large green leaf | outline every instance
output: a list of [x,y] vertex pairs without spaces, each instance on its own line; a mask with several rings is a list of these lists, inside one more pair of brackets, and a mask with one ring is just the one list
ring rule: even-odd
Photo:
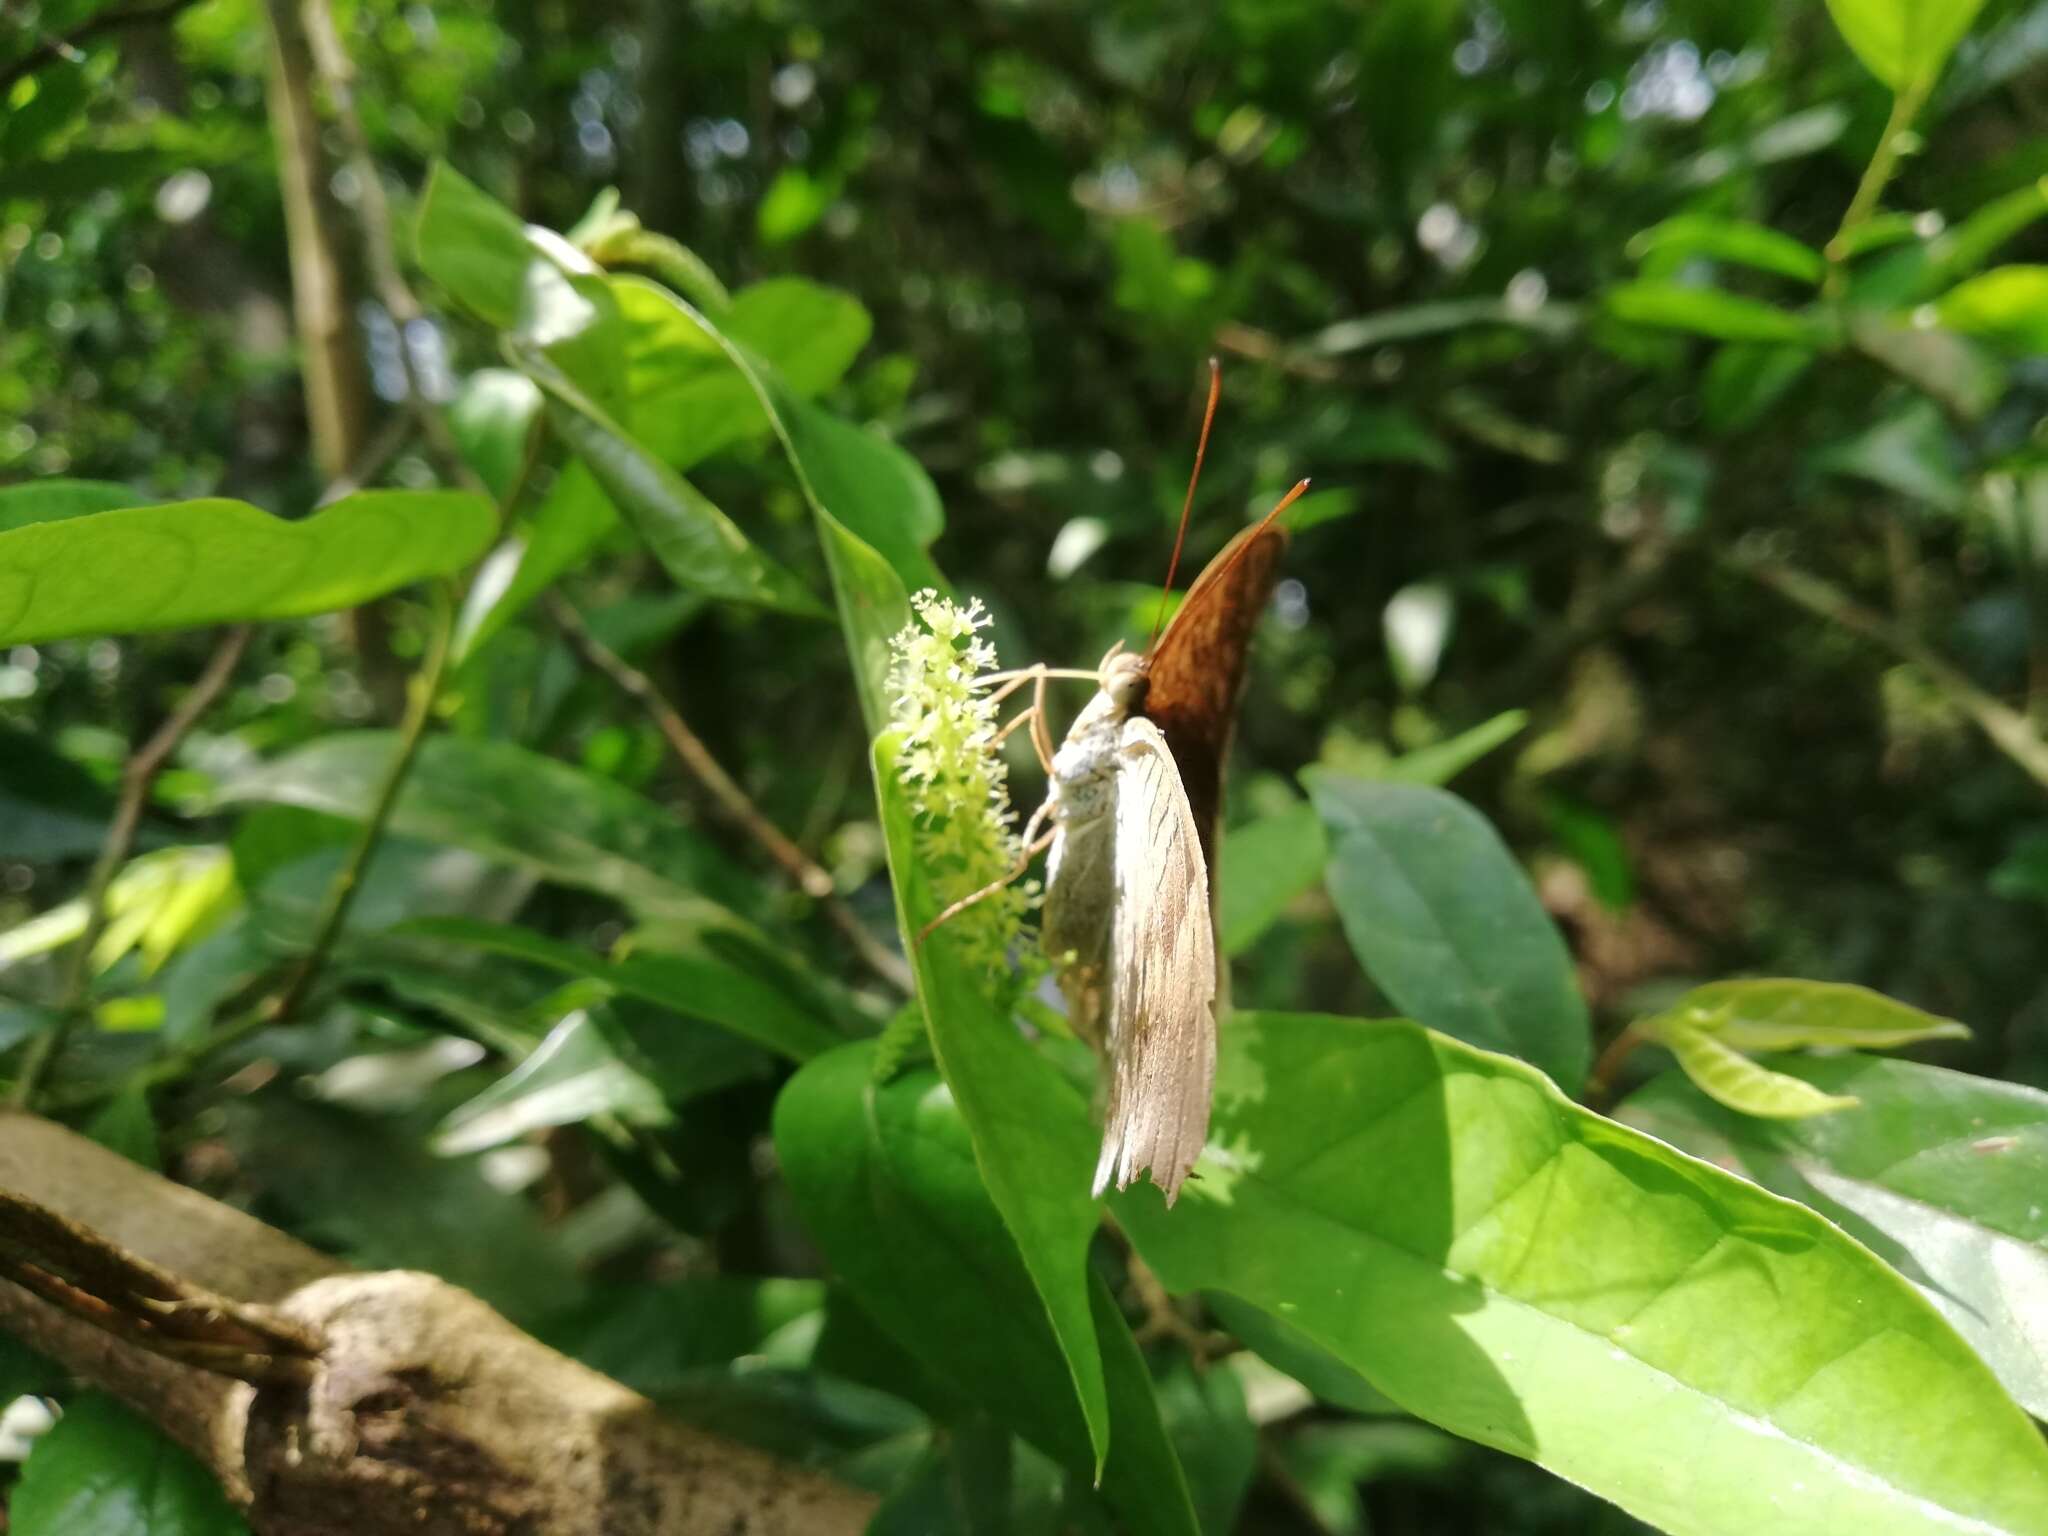
[[928,1070],[876,1085],[873,1044],[863,1042],[823,1056],[802,1069],[778,1098],[775,1147],[805,1227],[874,1318],[928,1368],[1088,1481],[1100,1470],[1103,1491],[1132,1531],[1192,1533],[1196,1527],[1185,1480],[1163,1431],[1142,1357],[1101,1282],[1077,1276],[1087,1325],[1101,1331],[1108,1460],[1103,1464],[1104,1437],[1084,1417],[1023,1252],[982,1180],[964,1119],[944,1083]]
[[1521,870],[1486,820],[1456,796],[1431,787],[1360,780],[1317,769],[1304,776],[1331,839],[1325,879],[1355,954],[1393,1004],[1436,1030],[1535,1062],[1569,1092],[1581,1084],[1590,1058],[1590,1025],[1567,950]]
[[[1016,1242],[1067,1363],[1099,1459],[1109,1448],[1110,1412],[1088,1294],[1087,1250],[1099,1218],[1091,1187],[1097,1141],[1087,1106],[1073,1086],[1031,1047],[990,997],[991,981],[963,962],[952,931],[943,926],[909,949],[933,1053],[968,1131],[987,1192]],[[901,933],[914,936],[941,910],[915,847],[913,813],[895,767],[898,737],[886,732],[875,743],[873,766]]]
[[461,492],[367,491],[343,498],[304,520],[286,522],[242,501],[214,499],[115,510],[28,524],[0,534],[0,644],[183,628],[225,622],[298,617],[352,606],[423,578],[459,569],[479,555],[495,530],[494,511],[479,497]]
[[1678,1536],[1786,1531],[2041,1533],[2048,1530],[2048,1447],[1979,1359],[1910,1285],[1816,1214],[1574,1105],[1531,1069],[1406,1024],[1302,1015],[1238,1014],[1223,1034],[1212,1146],[1172,1212],[1147,1188],[1116,1199],[1118,1220],[1168,1287],[1227,1291],[1276,1314],[1421,1418],[1544,1465]]
[[458,918],[416,920],[397,930],[399,935],[462,945],[533,963],[564,974],[600,982],[615,991],[724,1028],[797,1062],[844,1043],[844,1038],[765,981],[710,956],[644,950],[609,960],[527,928]]
[[[529,229],[508,209],[442,161],[431,167],[417,215],[416,246],[421,268],[466,307],[496,328],[510,327],[519,311],[528,266],[539,249]],[[547,243],[547,253],[559,262],[578,253],[558,236]]]
[[[436,737],[424,742],[389,821],[393,832],[459,846],[563,884],[598,891],[650,916],[716,917],[715,902],[747,908],[758,898],[754,882],[663,809],[619,784],[505,742]],[[334,733],[262,765],[225,788],[229,801],[286,804],[360,820],[367,814],[398,745],[394,733],[369,731]]]
[[37,1440],[7,1506],[9,1536],[247,1536],[248,1527],[204,1468],[185,1450],[109,1396],[93,1392],[69,1402],[59,1422]]
[[1828,9],[1848,44],[1871,72],[1895,91],[1924,86],[1935,79],[1981,8],[1984,0],[1828,0]]
[[1829,1058],[1776,1057],[1770,1067],[1821,1092],[1854,1097],[1857,1107],[1819,1118],[1768,1122],[1737,1114],[1711,1101],[1676,1072],[1664,1074],[1638,1091],[1617,1112],[1627,1122],[1822,1211],[1906,1273],[1997,1371],[2015,1396],[2038,1416],[2048,1417],[2048,1153],[2048,1093],[1914,1063],[1847,1055]]

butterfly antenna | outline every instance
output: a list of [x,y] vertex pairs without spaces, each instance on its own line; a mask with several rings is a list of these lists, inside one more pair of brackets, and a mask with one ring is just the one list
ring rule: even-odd
[[1163,625],[1190,519],[1192,505],[1205,457],[1207,444],[1220,396],[1220,363],[1213,355],[1208,360],[1210,384],[1195,458],[1164,586],[1160,608],[1146,647],[1148,653],[1156,642]]
[[1295,484],[1267,514],[1245,534],[1239,537],[1237,550],[1216,575],[1217,590],[1221,590],[1222,579],[1248,554],[1257,541],[1258,535],[1271,525],[1310,488],[1311,480],[1305,476]]

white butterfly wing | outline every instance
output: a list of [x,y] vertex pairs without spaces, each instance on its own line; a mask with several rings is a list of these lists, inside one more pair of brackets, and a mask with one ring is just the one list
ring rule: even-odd
[[1109,1090],[1104,1139],[1095,1181],[1097,1195],[1113,1180],[1121,1190],[1146,1170],[1171,1204],[1201,1150],[1207,1133],[1216,1057],[1217,968],[1206,868],[1189,800],[1164,737],[1151,721],[1135,716],[1124,724],[1119,739],[1114,854],[1116,896],[1110,950]]

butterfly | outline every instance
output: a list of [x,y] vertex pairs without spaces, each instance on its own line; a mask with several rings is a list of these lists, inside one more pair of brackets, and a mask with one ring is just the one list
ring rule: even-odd
[[[1072,1027],[1104,1056],[1107,1081],[1104,1135],[1094,1180],[1095,1195],[1148,1173],[1172,1204],[1206,1140],[1216,1058],[1216,1013],[1223,1003],[1213,904],[1223,770],[1254,629],[1272,591],[1288,536],[1274,521],[1308,488],[1304,479],[1264,519],[1240,532],[1194,581],[1174,617],[1141,653],[1114,647],[1093,674],[1029,669],[1009,681],[1036,680],[1038,691],[1030,710],[1033,739],[1048,773],[1049,793],[1025,829],[1026,858],[1049,849],[1040,938],[1056,964]],[[1059,675],[1093,677],[1099,688],[1054,752],[1043,716],[1045,680]],[[1177,564],[1220,390],[1220,376],[1212,359],[1210,393],[1173,559]]]

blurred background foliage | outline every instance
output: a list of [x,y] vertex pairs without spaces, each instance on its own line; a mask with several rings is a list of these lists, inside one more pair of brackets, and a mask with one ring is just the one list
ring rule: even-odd
[[[992,611],[1006,663],[1086,664],[1147,617],[1163,574],[1198,419],[1203,359],[1219,355],[1225,399],[1190,537],[1199,561],[1302,474],[1316,483],[1260,638],[1231,789],[1232,822],[1287,811],[1305,765],[1359,772],[1527,712],[1457,783],[1531,864],[1606,1035],[1685,984],[1741,971],[1859,981],[1976,1028],[1929,1059],[2048,1087],[2044,786],[1973,717],[1971,688],[2048,728],[2048,308],[1867,331],[1854,320],[1930,302],[1964,266],[2048,260],[2048,5],[1990,0],[1927,104],[1855,260],[1822,274],[1792,251],[1716,247],[1698,221],[1750,221],[1820,252],[1836,236],[1892,106],[1818,5],[1756,0],[1225,0],[1201,5],[697,0],[695,4],[337,4],[356,105],[402,232],[431,164],[446,159],[534,224],[568,229],[606,192],[733,287],[800,274],[856,296],[874,333],[830,401],[876,425],[930,471],[948,514],[933,555]],[[0,18],[0,480],[62,475],[308,508],[337,469],[308,427],[262,8],[248,0],[11,4]],[[879,925],[887,887],[851,683],[833,627],[677,598],[649,554],[617,535],[568,578],[764,811]],[[199,669],[204,636],[62,642],[0,653],[0,931],[78,892],[128,746]],[[1628,1521],[1519,1465],[1402,1422],[1332,1422],[1268,1448],[1254,1510],[1324,1529],[1626,1529]],[[424,599],[263,628],[238,683],[157,784],[177,814],[282,750],[342,727],[395,722],[428,629]],[[343,1218],[332,1162],[360,1156],[361,1132],[262,1092],[166,1118],[179,1169],[377,1262],[427,1262],[436,1222],[417,1210]],[[523,619],[462,663],[442,706],[456,737],[512,739],[702,817],[651,726]],[[452,1003],[392,969],[287,1062],[336,1090],[388,1157],[456,1203],[477,1181],[432,1162],[405,1130],[429,1125],[486,1080],[448,1044],[405,1039],[416,1083],[336,1085],[377,1029]],[[449,399],[496,341],[452,308],[396,316],[352,245],[334,347],[364,423],[411,390]],[[465,1228],[439,1267],[531,1322],[647,1237],[593,1167],[555,1166],[542,1203],[575,1214],[550,1269],[492,1270],[475,1223],[532,1221],[528,1204],[493,1206]],[[684,1221],[729,1269],[760,1272],[789,1238],[773,1220],[733,1223],[770,1094],[757,1056],[722,1061],[691,1149],[725,1171]],[[1236,966],[1236,997],[1254,1006],[1381,1012],[1317,889],[1293,895]],[[803,506],[786,470],[743,442],[693,474],[768,550],[824,588]],[[383,888],[398,915],[504,914],[530,894],[400,838]],[[337,836],[308,811],[247,818],[235,860],[277,870]],[[871,1408],[753,1384],[767,1440],[793,1414],[876,1438]],[[600,945],[622,930],[602,896],[548,890],[527,922]],[[1788,600],[1768,579],[1790,569],[1881,617],[1891,644]],[[331,123],[319,129],[334,169],[317,191],[346,210],[366,194]],[[774,1316],[735,1292],[732,1336],[771,1361]],[[258,919],[304,925],[319,887],[278,888]],[[1817,331],[1788,308],[1821,282],[1849,318]],[[220,914],[196,897],[156,941],[175,949]],[[426,486],[435,470],[405,444],[381,479]],[[574,1334],[602,1365],[613,1314]]]

